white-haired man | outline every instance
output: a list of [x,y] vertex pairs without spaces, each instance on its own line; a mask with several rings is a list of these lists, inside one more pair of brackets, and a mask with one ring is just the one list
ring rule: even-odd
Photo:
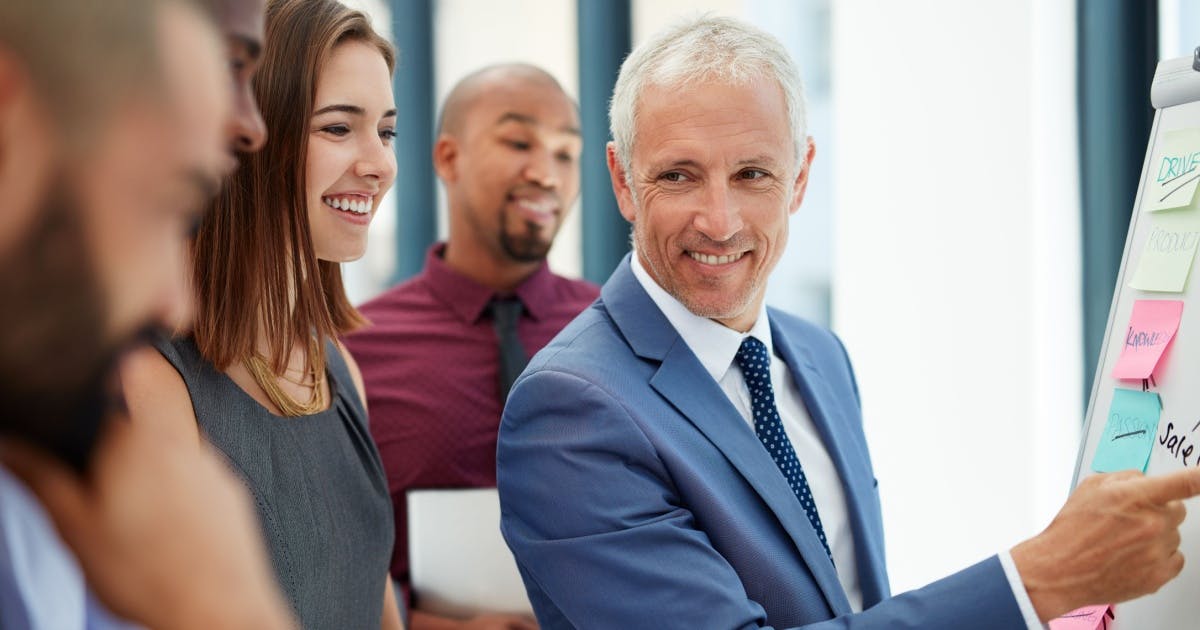
[[1200,492],[1197,470],[1149,480],[1133,473],[1093,477],[1082,485],[1043,534],[924,588],[892,598],[886,573],[879,499],[862,427],[857,388],[845,349],[831,332],[764,306],[765,282],[786,245],[788,217],[801,206],[814,149],[806,134],[799,74],[781,45],[767,34],[730,19],[702,17],[671,27],[634,51],[622,66],[611,103],[613,141],[607,149],[612,183],[623,216],[633,224],[634,255],[622,262],[602,290],[601,298],[537,355],[512,391],[501,426],[497,459],[503,530],[543,628],[1030,628],[1082,605],[1121,601],[1153,591],[1181,571],[1178,528],[1185,515],[1180,499]]

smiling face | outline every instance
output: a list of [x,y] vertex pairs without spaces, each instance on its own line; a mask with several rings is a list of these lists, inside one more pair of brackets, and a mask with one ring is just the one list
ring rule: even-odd
[[367,229],[384,193],[389,189],[395,177],[396,161],[391,147],[396,115],[388,66],[378,47],[358,41],[348,41],[335,47],[319,74],[309,133],[306,164],[307,206],[314,251],[318,259],[336,262],[354,261],[364,254],[367,242]]
[[451,218],[450,247],[456,257],[465,255],[481,264],[507,265],[540,263],[546,256],[565,216],[580,191],[578,157],[582,147],[576,107],[553,80],[537,72],[518,69],[497,70],[473,89],[479,90],[453,127],[444,131],[435,148],[435,166],[446,187]]
[[[628,178],[609,143],[608,160],[614,190],[623,216],[634,225],[634,240],[639,260],[654,280],[692,312],[743,332],[752,327],[760,310],[768,278],[786,246],[789,216],[799,208],[807,181],[808,168],[798,169],[784,96],[777,82],[761,77],[739,85],[708,83],[665,89],[654,85],[644,91],[639,100],[636,135]],[[806,162],[811,162],[813,147],[809,141]]]

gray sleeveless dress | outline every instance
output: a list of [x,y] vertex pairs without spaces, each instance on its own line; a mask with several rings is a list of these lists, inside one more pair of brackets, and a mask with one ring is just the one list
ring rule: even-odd
[[394,531],[390,501],[381,461],[368,430],[365,412],[341,354],[332,342],[327,343],[327,371],[333,403],[326,412],[294,418],[276,417],[201,357],[191,337],[156,341],[155,346],[180,373],[187,386],[201,431],[225,456],[253,494],[263,532],[278,580],[304,629],[377,629],[380,625],[386,575],[392,553]]

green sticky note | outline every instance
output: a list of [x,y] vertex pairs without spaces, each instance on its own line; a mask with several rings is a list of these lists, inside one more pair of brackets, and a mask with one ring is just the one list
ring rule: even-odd
[[1092,462],[1092,470],[1099,472],[1113,472],[1125,470],[1145,471],[1159,422],[1161,411],[1161,403],[1157,393],[1115,388],[1107,422]]
[[1200,239],[1200,213],[1189,209],[1155,214],[1145,219],[1150,221],[1150,232],[1146,239],[1130,286],[1139,290],[1165,292],[1183,292],[1187,282]]
[[1143,199],[1144,212],[1153,212],[1193,206],[1200,179],[1200,129],[1183,129],[1164,133],[1162,142],[1156,146]]

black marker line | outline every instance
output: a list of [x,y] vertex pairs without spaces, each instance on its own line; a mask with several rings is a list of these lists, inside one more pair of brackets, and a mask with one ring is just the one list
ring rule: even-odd
[[1158,200],[1161,202],[1192,182],[1198,179],[1200,179],[1200,175],[1196,175],[1196,176],[1189,179],[1175,188]]
[[1167,180],[1158,183],[1161,187],[1171,183],[1180,178],[1195,172],[1196,168],[1194,165],[1191,169]]
[[1200,429],[1200,422],[1197,422],[1197,423],[1192,430],[1192,432],[1194,432],[1198,429]]
[[1146,430],[1142,429],[1144,430],[1140,430],[1119,435],[1115,436],[1112,440],[1113,441],[1127,437],[1139,434],[1145,434]]

